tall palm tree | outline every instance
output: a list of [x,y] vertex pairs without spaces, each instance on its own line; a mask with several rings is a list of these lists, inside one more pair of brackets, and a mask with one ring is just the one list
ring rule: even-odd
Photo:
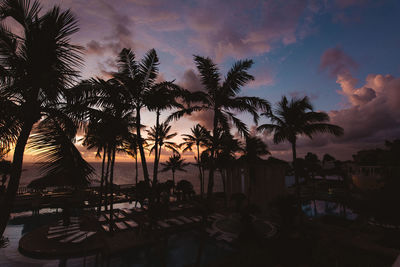
[[192,151],[192,146],[196,146],[197,157],[196,155],[195,158],[199,171],[201,197],[203,197],[204,193],[204,174],[202,170],[201,164],[200,151],[200,147],[204,147],[206,142],[206,139],[209,134],[209,133],[206,128],[200,125],[201,124],[196,124],[195,126],[191,128],[191,134],[182,134],[184,142],[179,146],[184,146],[183,152],[190,151]]
[[[162,147],[164,147],[174,152],[179,154],[179,151],[177,150],[179,147],[175,142],[169,141],[169,140],[173,138],[178,134],[176,133],[169,133],[171,129],[171,126],[166,122],[160,124],[158,128],[155,127],[157,126],[152,127],[147,131],[148,135],[148,141],[153,142],[153,146],[150,149],[150,154],[157,149],[158,149],[158,158],[154,158],[159,162],[161,154]],[[158,139],[158,143],[156,143],[156,139]]]
[[[343,129],[337,125],[328,124],[329,118],[328,114],[321,112],[315,112],[311,103],[308,97],[306,97],[299,99],[294,98],[289,101],[284,95],[273,112],[268,112],[261,114],[270,119],[271,123],[261,125],[257,128],[259,131],[274,132],[273,140],[276,144],[286,141],[290,141],[292,148],[293,164],[297,195],[298,199],[300,195],[300,187],[298,175],[296,168],[296,159],[297,155],[296,150],[296,144],[298,136],[308,136],[311,140],[314,134],[321,133],[328,133],[337,136],[343,135]],[[300,206],[298,203],[298,207],[300,210]]]
[[[34,124],[44,116],[60,116],[59,104],[67,88],[73,84],[78,76],[76,69],[81,66],[81,47],[71,44],[70,39],[72,34],[78,31],[77,21],[69,10],[61,11],[59,7],[55,6],[46,12],[40,12],[41,8],[39,2],[35,1],[31,4],[30,0],[3,0],[0,5],[0,72],[2,77],[0,81],[0,95],[5,97],[9,106],[14,106],[17,124],[15,139],[15,146],[11,173],[5,196],[0,205],[0,236],[4,233],[20,181],[23,157],[26,144]],[[10,18],[19,24],[22,34],[12,32],[6,23]]]
[[220,172],[223,185],[223,192],[226,193],[226,171],[233,163],[236,158],[236,153],[240,151],[241,149],[239,140],[234,138],[230,133],[223,130],[224,129],[219,129],[216,136],[212,136],[209,144],[216,144],[215,151],[216,156],[215,161],[215,166]]
[[59,186],[72,186],[77,189],[89,185],[91,176],[93,175],[94,170],[92,166],[84,160],[81,154],[74,144],[77,128],[73,127],[71,122],[67,124],[63,121],[47,117],[41,121],[37,126],[34,132],[29,139],[28,147],[36,156],[36,160],[41,163],[40,170],[42,174],[41,178],[35,180],[30,184],[42,184],[46,185],[48,183]]
[[[183,109],[183,105],[178,102],[178,98],[182,98],[184,99],[187,94],[186,90],[181,89],[180,87],[176,85],[172,82],[165,81],[154,85],[152,87],[148,92],[146,101],[146,105],[149,110],[156,112],[156,120],[155,129],[159,129],[160,125],[160,119],[161,111],[174,108]],[[154,157],[153,180],[153,184],[157,183],[158,168],[159,162],[159,149],[158,151],[159,139],[158,133],[156,130],[154,138]]]
[[162,167],[163,165],[164,167],[161,171],[161,172],[172,171],[173,185],[174,189],[175,187],[175,172],[178,171],[182,171],[186,172],[186,170],[184,168],[190,164],[188,163],[183,162],[186,161],[180,157],[182,156],[178,153],[174,153],[173,155],[169,157],[169,158],[165,163],[161,163]]
[[135,162],[135,187],[138,183],[138,142],[135,134],[131,134],[126,140],[124,140],[121,150],[130,156],[134,158]]
[[156,51],[153,49],[149,50],[141,61],[137,62],[135,58],[135,55],[132,50],[124,48],[120,53],[118,59],[118,72],[113,75],[115,80],[121,84],[125,88],[129,91],[129,102],[132,104],[135,111],[136,119],[136,134],[138,142],[138,147],[141,159],[144,178],[146,183],[150,184],[149,172],[147,167],[146,156],[144,150],[144,140],[141,133],[141,113],[142,109],[146,108],[148,104],[148,96],[155,83],[158,73],[159,60]]
[[[106,81],[99,79],[91,79],[93,89],[97,92],[96,105],[86,107],[87,111],[90,115],[91,120],[89,122],[87,134],[90,135],[85,139],[89,141],[93,140],[95,147],[104,151],[103,160],[107,157],[107,166],[104,173],[104,164],[102,167],[102,175],[106,186],[106,196],[111,189],[110,206],[110,212],[113,213],[113,192],[114,184],[113,182],[116,151],[121,149],[125,142],[132,137],[131,133],[134,129],[136,125],[135,117],[133,115],[134,111],[131,107],[128,96],[128,90],[114,79]],[[106,207],[108,203],[106,197]]]
[[[224,80],[221,82],[221,76],[217,66],[210,58],[206,58],[199,56],[194,56],[194,60],[201,77],[201,81],[204,87],[205,91],[192,93],[192,102],[200,103],[199,105],[191,106],[185,110],[181,110],[172,114],[168,119],[177,119],[188,113],[200,111],[206,111],[213,112],[213,127],[212,132],[215,137],[219,128],[223,128],[225,131],[229,131],[229,120],[236,127],[239,133],[245,136],[249,134],[248,128],[232,111],[246,112],[250,113],[253,117],[255,123],[257,123],[259,117],[257,112],[259,109],[266,111],[270,109],[268,101],[255,97],[238,96],[242,87],[255,78],[247,72],[254,62],[251,60],[245,60],[237,61],[228,72]],[[213,191],[215,166],[211,163],[209,174],[208,195],[211,196]],[[211,153],[212,158],[217,157],[213,149]]]

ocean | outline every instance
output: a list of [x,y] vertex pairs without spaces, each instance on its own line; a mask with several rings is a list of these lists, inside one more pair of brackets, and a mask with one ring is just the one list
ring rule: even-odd
[[[116,162],[114,169],[114,183],[119,184],[135,184],[135,162]],[[175,183],[183,179],[190,181],[193,185],[196,193],[200,193],[199,171],[197,167],[193,165],[190,165],[185,167],[186,172],[179,171],[175,172]],[[34,180],[41,177],[40,168],[40,163],[24,163],[20,183],[20,187],[24,187]],[[95,170],[95,174],[92,178],[92,184],[96,185],[100,179],[101,169],[101,162],[89,162]],[[214,175],[214,192],[218,192],[223,191],[222,180],[219,172],[217,171]],[[160,182],[164,182],[169,179],[172,179],[172,171],[158,173],[158,178]],[[141,164],[138,164],[139,181],[143,180],[143,173]],[[151,178],[153,173],[153,163],[148,163],[148,169]],[[206,191],[208,180],[208,173],[206,170],[205,177],[205,189]],[[159,170],[164,167],[160,164]]]

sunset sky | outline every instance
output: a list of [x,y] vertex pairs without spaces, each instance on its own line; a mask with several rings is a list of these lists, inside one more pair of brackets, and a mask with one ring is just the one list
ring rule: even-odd
[[[190,90],[201,89],[193,62],[193,54],[211,57],[220,65],[223,75],[236,59],[250,58],[256,61],[251,71],[257,80],[243,88],[242,95],[262,97],[275,104],[283,95],[300,96],[309,95],[317,110],[329,112],[332,122],[343,127],[346,134],[342,137],[319,136],[311,140],[300,140],[298,151],[300,157],[309,151],[320,154],[329,153],[340,159],[350,159],[352,154],[359,149],[374,147],[383,143],[385,139],[400,138],[400,15],[400,0],[381,1],[367,0],[337,0],[233,1],[123,0],[67,0],[63,1],[47,0],[42,2],[46,8],[58,3],[63,9],[71,8],[79,20],[80,30],[73,38],[73,42],[86,47],[85,66],[82,72],[83,79],[95,76],[107,78],[109,73],[115,70],[116,55],[123,47],[131,47],[140,58],[148,49],[155,48],[159,54],[161,79],[173,80]],[[192,117],[183,119],[174,124],[174,130],[180,133],[187,133],[197,120],[209,126],[210,118],[205,114],[198,114]],[[273,156],[285,159],[290,159],[289,144],[274,145],[267,136],[266,139]],[[147,114],[143,123],[149,126],[154,124],[154,116]],[[239,116],[252,127],[250,116]],[[94,159],[91,154],[82,149],[88,161]]]

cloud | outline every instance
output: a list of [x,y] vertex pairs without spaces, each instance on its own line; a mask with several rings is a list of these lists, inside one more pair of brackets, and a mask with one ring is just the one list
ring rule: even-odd
[[[270,1],[214,1],[211,3],[207,1],[199,3],[196,7],[189,10],[186,19],[188,26],[194,33],[190,39],[191,43],[198,48],[214,58],[219,62],[228,57],[238,58],[251,55],[258,55],[270,51],[274,45],[281,44],[286,45],[294,43],[300,38],[299,34],[307,25],[300,20],[304,14],[312,13],[312,9],[308,7],[307,1],[301,0],[291,0],[286,2]],[[306,35],[303,30],[302,37]]]
[[348,72],[350,69],[354,69],[358,67],[356,63],[351,57],[344,53],[342,49],[340,47],[336,47],[334,48],[330,48],[325,51],[322,56],[320,62],[320,69],[323,70],[327,70],[333,78],[340,74],[344,74]]
[[[385,139],[400,138],[400,98],[400,79],[388,74],[368,74],[363,85],[359,87],[356,85],[360,82],[351,74],[351,68],[357,66],[355,62],[339,48],[330,48],[322,55],[320,68],[329,71],[331,75],[336,75],[336,82],[342,87],[338,92],[346,97],[349,106],[342,109],[329,112],[331,122],[344,128],[345,132],[344,136],[340,138],[331,138],[328,143],[336,144],[340,146],[348,145],[359,149],[366,145],[374,146],[381,145]],[[315,142],[314,145],[319,146]]]
[[[198,76],[192,69],[189,69],[184,72],[183,76],[179,85],[188,90],[192,92],[198,91],[202,91],[205,89],[204,88],[199,77]],[[188,116],[185,116],[188,118],[192,121],[196,122],[200,124],[208,129],[212,129],[213,127],[213,120],[214,114],[212,111],[208,110],[207,111],[195,112]]]

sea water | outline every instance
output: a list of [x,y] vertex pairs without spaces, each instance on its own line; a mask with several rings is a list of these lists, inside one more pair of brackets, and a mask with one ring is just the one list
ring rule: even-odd
[[[116,162],[114,169],[114,184],[134,184],[136,175],[135,166],[135,162]],[[185,171],[175,171],[175,182],[178,183],[179,181],[184,179],[190,181],[193,185],[196,193],[200,193],[200,187],[199,170],[195,165],[191,164],[185,167]],[[20,183],[20,187],[25,187],[32,181],[39,178],[43,175],[40,170],[41,163],[24,163]],[[101,162],[89,162],[95,171],[92,180],[92,185],[97,185],[100,178],[101,170]],[[223,185],[220,174],[217,170],[214,174],[214,192],[218,192],[223,191]],[[172,180],[172,171],[162,172],[163,166],[159,165],[158,179],[160,182],[164,182],[168,180]],[[143,180],[143,171],[142,166],[139,162],[138,167],[138,179],[139,181]],[[147,163],[149,175],[152,180],[154,163]],[[205,189],[206,191],[208,180],[208,173],[206,170],[205,175]]]

